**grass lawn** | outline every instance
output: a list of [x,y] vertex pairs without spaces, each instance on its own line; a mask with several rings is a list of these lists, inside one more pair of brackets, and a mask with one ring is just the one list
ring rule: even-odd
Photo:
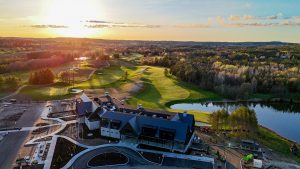
[[[140,92],[127,101],[129,105],[135,106],[141,104],[146,108],[164,110],[174,112],[178,112],[181,110],[173,110],[168,107],[171,103],[186,101],[189,102],[199,100],[204,100],[221,99],[219,96],[210,92],[204,91],[191,84],[186,83],[172,77],[166,77],[164,74],[164,68],[147,66],[139,66],[145,70],[141,79],[144,83],[144,89]],[[194,114],[197,121],[207,122],[208,118],[208,113],[203,112],[203,113],[195,111],[187,111],[190,113]]]
[[95,74],[93,74],[90,80],[80,83],[74,85],[74,88],[87,89],[94,89],[99,88],[103,86],[107,85],[119,80],[123,77],[124,73],[124,71],[120,68],[122,67],[115,66],[114,67],[110,67],[106,69],[102,70],[104,71],[100,70],[96,71]]
[[[91,68],[84,65],[83,62],[79,61],[73,61],[68,63],[67,63],[57,67],[51,68],[50,69],[55,73],[53,74],[58,74],[59,72],[69,70],[74,67],[74,66],[79,68],[83,70],[91,70]],[[4,77],[11,76],[15,76],[21,79],[21,83],[24,84],[26,84],[27,83],[31,73],[39,70],[37,69],[38,70],[26,71],[21,71],[9,73],[2,74],[0,75]]]
[[291,153],[290,148],[292,145],[293,144],[289,141],[281,137],[275,133],[265,128],[261,127],[259,127],[257,137],[253,138],[253,139],[257,140],[262,144],[266,146],[274,151],[284,155],[285,156],[294,158],[296,161],[300,163],[300,152],[297,153],[298,157]]
[[92,75],[91,79],[84,82],[75,83],[74,86],[72,85],[58,82],[51,85],[37,86],[28,86],[23,89],[20,93],[32,97],[33,100],[52,100],[69,98],[70,97],[74,95],[69,93],[72,88],[87,89],[95,89],[99,88],[110,87],[114,85],[119,87],[119,83],[117,86],[115,83],[120,81],[124,75],[124,71],[128,69],[119,66],[115,66],[106,69],[97,71]]
[[65,84],[59,83],[55,83],[51,85],[39,86],[28,86],[21,90],[20,93],[21,94],[29,96],[34,100],[54,100],[65,99],[70,97],[74,95],[69,93],[70,86]]

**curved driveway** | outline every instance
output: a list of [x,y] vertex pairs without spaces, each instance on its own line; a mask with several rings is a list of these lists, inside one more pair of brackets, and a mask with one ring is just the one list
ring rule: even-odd
[[[114,152],[118,152],[128,157],[129,161],[126,165],[132,166],[143,165],[153,165],[153,164],[141,157],[141,155],[135,151],[125,147],[122,147],[110,146],[108,147],[104,147],[95,149],[88,152],[82,155],[74,162],[70,168],[73,169],[84,169],[89,168],[87,164],[92,158],[96,156],[104,153],[113,151]],[[95,168],[107,168],[104,166],[102,167],[92,167]]]

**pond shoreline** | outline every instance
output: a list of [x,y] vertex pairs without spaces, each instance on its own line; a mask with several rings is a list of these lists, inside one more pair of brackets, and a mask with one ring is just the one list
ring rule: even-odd
[[[234,110],[240,106],[246,106],[252,109],[256,112],[257,119],[260,125],[269,130],[275,133],[279,136],[288,140],[292,142],[300,143],[300,137],[296,134],[299,129],[298,123],[300,123],[300,104],[293,102],[289,102],[282,100],[276,99],[270,100],[266,100],[251,99],[247,100],[202,100],[202,102],[192,103],[185,103],[183,102],[174,104],[170,106],[170,109],[186,111],[199,112],[206,112],[211,113],[220,109],[226,109],[230,112],[234,111]],[[287,124],[284,122],[288,122]]]
[[171,108],[171,106],[175,104],[186,103],[222,103],[234,103],[243,102],[248,103],[246,102],[259,103],[295,103],[300,103],[300,100],[290,99],[276,98],[268,99],[264,99],[254,98],[252,99],[245,99],[247,100],[241,99],[232,100],[230,99],[190,99],[176,100],[165,103],[165,106],[169,107],[167,108]]
[[276,132],[269,128],[261,125],[258,126],[268,131],[269,132],[274,134],[279,137],[283,140],[290,142],[292,144],[297,144],[295,145],[300,146],[300,143],[297,142],[287,138],[283,136],[282,136]]

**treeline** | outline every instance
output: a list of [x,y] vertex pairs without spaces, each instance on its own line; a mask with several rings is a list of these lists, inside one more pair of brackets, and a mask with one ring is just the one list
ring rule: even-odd
[[2,73],[6,73],[18,71],[26,71],[44,68],[47,67],[56,67],[74,60],[74,58],[80,56],[76,53],[72,53],[56,52],[34,52],[29,54],[25,57],[21,57],[9,59],[2,59],[5,61],[0,61],[0,74]]
[[73,70],[69,70],[67,71],[61,71],[58,76],[59,76],[59,78],[62,82],[72,84],[70,83],[74,83],[75,78],[75,74],[78,74]]
[[49,84],[53,83],[55,79],[55,76],[53,72],[49,69],[45,69],[31,73],[29,80],[29,83],[34,85],[38,85]]
[[0,89],[15,89],[21,84],[21,80],[18,78],[14,76],[12,76],[4,77],[0,76]]
[[258,124],[256,115],[254,111],[246,107],[240,107],[230,114],[223,109],[212,113],[210,116],[209,121],[212,126],[212,128],[216,131],[223,131],[244,132],[256,132],[258,128]]
[[285,97],[290,93],[300,93],[300,63],[296,62],[293,64],[288,64],[272,62],[258,62],[260,61],[252,62],[239,62],[236,60],[225,60],[217,56],[213,57],[205,57],[175,56],[170,56],[155,57],[145,57],[142,61],[143,64],[167,67],[170,68],[170,73],[184,81],[193,83],[204,89],[212,90],[228,98],[235,99],[246,99],[250,97],[250,95],[257,93],[267,93],[271,94],[275,97]]

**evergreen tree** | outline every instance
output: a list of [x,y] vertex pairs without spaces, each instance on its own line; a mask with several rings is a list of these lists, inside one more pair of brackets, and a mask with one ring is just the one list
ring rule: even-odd
[[54,82],[55,76],[53,72],[49,69],[45,69],[31,73],[30,77],[29,78],[29,83],[34,85],[49,84]]

